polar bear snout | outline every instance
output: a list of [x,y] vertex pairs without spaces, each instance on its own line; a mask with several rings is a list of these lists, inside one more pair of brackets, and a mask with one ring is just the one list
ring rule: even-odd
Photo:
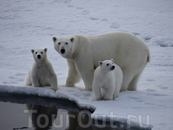
[[112,70],[116,69],[115,68],[115,66],[113,66],[109,69]]
[[41,59],[41,55],[37,55],[37,58],[40,59]]
[[61,54],[64,54],[65,53],[65,49],[64,48],[60,50]]

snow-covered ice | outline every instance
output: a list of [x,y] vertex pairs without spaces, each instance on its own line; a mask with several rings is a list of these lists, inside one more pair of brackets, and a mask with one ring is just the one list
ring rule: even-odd
[[[52,38],[54,36],[58,37],[63,36],[76,34],[91,35],[100,34],[108,32],[123,31],[132,33],[144,40],[151,52],[151,62],[148,64],[141,77],[138,86],[138,91],[131,91],[121,92],[119,97],[112,101],[101,101],[97,102],[92,100],[92,92],[82,91],[78,88],[84,88],[84,85],[82,81],[78,84],[76,88],[65,87],[61,87],[55,94],[61,93],[65,98],[69,97],[71,100],[75,100],[82,104],[96,106],[96,111],[92,114],[92,118],[96,118],[99,116],[110,115],[125,119],[129,118],[133,121],[144,124],[149,124],[153,126],[153,130],[172,130],[173,110],[173,28],[173,0],[133,0],[129,1],[121,0],[117,1],[113,0],[99,1],[101,0],[89,0],[85,1],[73,0],[39,0],[35,1],[29,0],[7,0],[5,1],[0,1],[0,73],[0,92],[10,92],[14,91],[20,93],[20,89],[23,93],[33,93],[35,88],[30,89],[30,88],[23,89],[25,79],[28,71],[32,67],[33,59],[30,49],[35,49],[48,48],[48,57],[54,68],[58,78],[58,82],[59,86],[64,86],[67,75],[67,67],[66,60],[63,58],[54,50]],[[47,89],[38,89],[35,93],[47,96],[53,96],[53,91]]]

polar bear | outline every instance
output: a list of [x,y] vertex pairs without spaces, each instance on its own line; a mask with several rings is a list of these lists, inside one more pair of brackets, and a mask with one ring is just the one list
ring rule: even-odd
[[122,69],[124,78],[123,79],[122,91],[129,90],[136,90],[138,81],[139,78],[146,65],[150,60],[150,56],[149,49],[143,41],[139,38],[132,34],[124,32],[115,32],[113,33],[109,33],[98,35],[91,36],[77,35],[67,36],[59,38],[53,37],[54,47],[57,52],[63,57],[67,59],[68,67],[69,67],[67,80],[66,81],[66,86],[74,86],[74,84],[80,81],[80,76],[83,80],[85,85],[85,90],[92,91],[92,86],[94,71],[98,66],[98,61],[102,61],[104,60],[113,58],[115,63]]
[[58,88],[58,84],[57,77],[52,66],[50,62],[47,58],[47,48],[43,49],[39,49],[35,50],[32,49],[31,51],[33,55],[34,61],[33,65],[31,70],[29,70],[27,77],[25,81],[25,84],[28,86],[40,87],[47,86],[51,86],[51,90],[52,89],[56,91]]
[[94,77],[92,87],[93,92],[93,96],[94,100],[113,100],[120,95],[119,94],[122,85],[123,79],[123,74],[121,69],[118,65],[114,64],[114,60],[112,58],[111,60],[99,61],[99,65],[96,69],[94,73]]

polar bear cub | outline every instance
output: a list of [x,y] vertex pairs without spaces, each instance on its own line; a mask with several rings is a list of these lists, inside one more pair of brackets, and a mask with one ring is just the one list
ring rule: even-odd
[[51,86],[51,90],[52,89],[56,91],[58,88],[58,84],[57,77],[52,66],[50,62],[47,58],[47,48],[43,49],[31,50],[32,54],[33,54],[34,62],[32,67],[31,70],[29,70],[27,77],[25,81],[25,84],[28,86],[40,87],[47,86]]
[[119,92],[120,92],[123,80],[123,73],[121,69],[118,65],[115,64],[113,59],[110,60],[100,61],[99,60],[99,65],[96,69],[94,73],[94,78],[92,86],[93,92],[94,101],[95,100],[113,100],[117,97],[119,96]]

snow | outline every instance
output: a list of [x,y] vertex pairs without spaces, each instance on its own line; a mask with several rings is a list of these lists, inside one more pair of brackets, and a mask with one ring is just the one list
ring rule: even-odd
[[[7,0],[5,1],[0,1],[0,73],[0,92],[9,92],[34,94],[40,94],[40,96],[44,96],[68,98],[76,101],[80,104],[90,105],[96,107],[96,111],[92,114],[92,118],[96,118],[104,115],[108,116],[110,115],[125,119],[129,119],[138,123],[153,125],[153,130],[160,130],[164,129],[171,130],[173,129],[172,123],[173,115],[173,46],[173,25],[172,27],[173,20],[172,9],[173,1],[171,0],[133,0],[129,1],[121,0],[117,1],[113,0],[99,1],[101,0],[89,0],[85,1],[73,0],[39,0],[35,1],[29,0]],[[151,61],[146,67],[140,79],[138,86],[138,90],[133,92],[129,91],[121,92],[119,97],[112,101],[92,101],[92,92],[82,91],[78,88],[85,88],[82,80],[75,88],[63,87],[66,80],[68,68],[65,59],[63,58],[54,50],[52,38],[54,36],[58,37],[76,34],[91,35],[100,34],[108,32],[115,32],[117,31],[124,31],[132,33],[144,40],[151,52]],[[56,93],[46,88],[36,88],[24,86],[24,81],[28,72],[31,67],[33,62],[33,58],[31,53],[31,49],[41,49],[43,48],[48,48],[48,57],[54,68],[57,75],[60,88]]]

